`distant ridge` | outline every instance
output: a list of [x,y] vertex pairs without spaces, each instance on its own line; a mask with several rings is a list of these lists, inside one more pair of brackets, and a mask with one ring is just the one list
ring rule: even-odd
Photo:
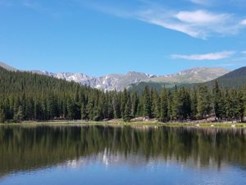
[[236,88],[244,86],[246,86],[246,67],[242,67],[238,69],[237,69],[226,74],[222,76],[217,78],[217,79],[204,83],[206,85],[212,86],[215,82],[216,81],[218,82],[220,86],[228,88]]
[[[146,86],[150,86],[156,89],[159,89],[164,87],[168,88],[172,88],[176,85],[199,83],[207,82],[215,79],[229,72],[229,71],[223,68],[216,68],[200,67],[198,68],[194,68],[182,71],[175,74],[157,76],[139,72],[132,71],[125,74],[109,74],[104,76],[98,77],[89,76],[85,74],[81,73],[62,72],[58,73],[54,73],[46,71],[34,70],[28,72],[30,72],[43,75],[65,80],[68,81],[73,81],[83,85],[98,89],[105,91],[121,91],[125,89],[133,89],[132,88],[141,90]],[[18,70],[2,62],[0,62],[0,66],[10,71],[16,71]]]
[[154,78],[151,79],[147,81],[143,81],[139,83],[137,83],[131,84],[130,89],[131,91],[142,92],[146,86],[148,86],[154,89],[159,90],[160,90],[165,87],[166,88],[172,88],[176,86],[183,87],[190,87],[196,85],[194,84],[199,84],[211,81],[215,79],[228,73],[229,71],[223,68],[218,68],[198,67],[200,68],[195,68],[182,71],[178,73],[169,75],[161,76]]
[[1,67],[7,70],[12,71],[17,71],[17,69],[5,63],[0,61],[0,67]]
[[154,82],[169,83],[190,83],[198,83],[207,82],[217,78],[228,73],[230,71],[223,68],[215,68],[201,67],[197,67],[199,68],[194,68],[186,70],[181,71],[175,74],[160,76],[156,78],[152,78],[150,81]]

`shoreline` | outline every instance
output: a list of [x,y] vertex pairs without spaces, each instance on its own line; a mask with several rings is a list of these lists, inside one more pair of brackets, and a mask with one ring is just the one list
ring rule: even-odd
[[185,123],[179,122],[173,122],[165,123],[154,121],[144,121],[128,122],[124,122],[120,120],[116,121],[76,121],[68,120],[66,121],[47,121],[42,122],[28,121],[24,121],[20,123],[0,123],[0,127],[5,126],[16,126],[29,127],[48,126],[52,127],[81,126],[79,127],[86,126],[98,126],[121,127],[125,127],[140,128],[144,129],[149,128],[158,128],[162,127],[177,128],[193,128],[210,129],[208,128],[215,129],[246,129],[246,123],[242,123],[222,122],[211,122],[197,123],[191,122],[192,123],[183,122]]

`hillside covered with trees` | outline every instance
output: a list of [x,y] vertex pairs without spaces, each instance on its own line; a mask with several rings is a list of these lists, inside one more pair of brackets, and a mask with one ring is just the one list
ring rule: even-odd
[[26,72],[13,72],[0,68],[0,122],[18,122],[24,120],[42,121],[59,119],[74,120],[94,120],[96,121],[114,119],[122,119],[129,122],[132,118],[140,117],[155,118],[162,122],[192,120],[203,119],[214,115],[219,120],[243,120],[246,108],[246,88],[234,89],[229,89],[221,88],[215,80],[212,90],[205,85],[192,88],[175,88],[171,90],[163,88],[160,92],[149,87],[145,87],[143,93],[138,93],[125,90],[122,92],[104,92],[74,83],[45,76]]
[[240,68],[235,70],[224,75],[220,77],[215,80],[210,81],[205,83],[204,84],[212,87],[216,80],[220,85],[221,87],[232,88],[238,88],[242,87],[246,85],[246,67],[242,67]]

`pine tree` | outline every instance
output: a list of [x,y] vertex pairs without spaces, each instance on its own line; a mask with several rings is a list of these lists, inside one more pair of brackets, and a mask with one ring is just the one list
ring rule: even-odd
[[3,108],[0,107],[0,123],[4,123],[5,121],[5,113],[3,109]]
[[138,115],[139,102],[139,98],[136,92],[133,92],[131,95],[131,100],[132,104],[131,111],[131,115],[134,117],[136,117],[137,113]]
[[204,118],[210,114],[212,109],[211,105],[211,101],[210,94],[208,90],[208,87],[206,86],[200,86],[198,89],[198,93],[197,97],[198,95],[197,109],[198,117],[200,118]]
[[197,117],[197,90],[195,89],[194,88],[191,92],[191,119],[196,119]]
[[86,110],[86,104],[84,103],[82,103],[81,108],[81,119],[84,120],[88,120],[88,114]]
[[159,94],[156,90],[152,90],[151,97],[151,101],[153,102],[152,105],[152,110],[153,114],[152,116],[157,119],[161,118],[160,117],[161,102]]
[[152,118],[152,105],[151,101],[150,92],[149,88],[146,86],[143,93],[143,115],[148,118]]
[[131,118],[131,104],[130,99],[129,99],[126,104],[125,106],[123,120],[126,122],[130,122]]
[[22,121],[24,117],[23,114],[23,110],[22,106],[19,106],[14,115],[14,121],[19,122],[21,122]]
[[215,85],[213,91],[213,100],[214,112],[217,119],[222,120],[222,119],[225,115],[224,102],[224,98],[222,94],[221,90],[219,86],[218,81],[215,81]]
[[169,120],[168,111],[168,94],[166,89],[164,89],[161,91],[160,104],[160,116],[159,120],[163,122],[167,122]]
[[190,118],[191,114],[191,102],[190,95],[187,91],[186,89],[182,88],[180,90],[180,103],[181,101],[180,114],[181,120],[185,120],[189,118]]
[[172,110],[172,117],[174,120],[178,120],[181,119],[182,104],[183,102],[181,100],[182,96],[181,98],[181,93],[179,89],[177,87],[176,85],[173,93],[172,104],[171,102]]
[[94,116],[94,109],[95,103],[92,97],[89,97],[88,103],[86,107],[86,114],[88,115],[88,119],[91,120],[93,120]]
[[125,88],[121,96],[121,115],[122,119],[124,116],[124,112],[127,102],[129,98],[129,95],[126,89]]
[[244,108],[243,117],[241,119],[242,123],[243,122],[245,121],[246,109],[246,87],[242,88],[244,89],[241,89],[242,96],[243,110]]
[[67,118],[72,120],[81,119],[81,112],[80,108],[81,109],[78,104],[71,100],[73,99],[70,98],[67,103],[67,112],[68,110]]
[[242,91],[239,91],[237,96],[238,106],[238,116],[241,122],[245,121],[244,120],[245,112],[245,105],[244,107],[245,101],[244,103],[245,99],[244,101],[244,96]]
[[120,99],[119,94],[117,94],[114,90],[112,101],[112,105],[114,118],[118,119],[121,118],[121,110]]

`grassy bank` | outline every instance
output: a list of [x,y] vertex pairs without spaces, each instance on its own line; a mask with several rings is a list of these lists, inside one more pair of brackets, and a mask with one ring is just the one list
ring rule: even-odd
[[163,123],[155,121],[146,121],[128,122],[124,122],[121,120],[116,120],[112,121],[105,121],[101,122],[89,121],[90,122],[82,121],[58,121],[38,122],[33,122],[11,123],[0,123],[0,126],[20,126],[27,127],[48,126],[56,127],[67,126],[102,126],[121,127],[128,126],[136,128],[148,128],[169,127],[184,127],[205,128],[230,128],[234,129],[239,128],[245,128],[246,130],[246,123],[235,123],[229,122],[205,123],[185,122],[177,122]]

